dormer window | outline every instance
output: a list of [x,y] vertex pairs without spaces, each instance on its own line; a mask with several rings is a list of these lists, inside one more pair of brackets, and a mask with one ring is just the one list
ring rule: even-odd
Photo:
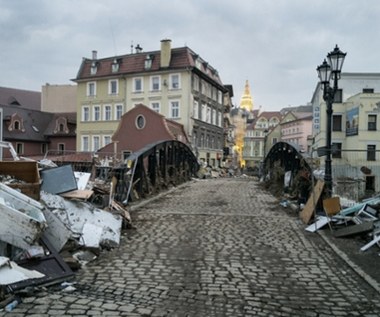
[[23,118],[16,113],[14,113],[11,117],[9,127],[8,125],[8,130],[11,131],[18,131],[25,132],[23,121]]
[[145,70],[147,70],[151,69],[152,66],[153,56],[149,54],[147,56],[146,54],[145,64],[144,62]]
[[114,59],[112,63],[112,73],[115,73],[119,71],[119,63],[117,59]]
[[54,133],[55,134],[59,133],[63,133],[68,134],[69,132],[69,130],[67,124],[67,119],[64,117],[58,117],[56,120],[55,124]]
[[199,58],[198,57],[195,61],[195,64],[196,68],[201,69],[202,69],[202,64]]
[[94,60],[91,64],[91,68],[90,71],[91,75],[95,75],[97,71],[97,64]]
[[20,121],[16,120],[14,122],[14,130],[20,130],[21,128],[21,126]]

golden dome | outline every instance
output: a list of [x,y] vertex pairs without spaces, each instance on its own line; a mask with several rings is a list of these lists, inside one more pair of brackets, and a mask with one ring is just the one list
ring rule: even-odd
[[248,111],[253,111],[253,99],[250,92],[250,89],[248,80],[246,80],[243,97],[242,95],[240,103],[240,108],[245,109]]

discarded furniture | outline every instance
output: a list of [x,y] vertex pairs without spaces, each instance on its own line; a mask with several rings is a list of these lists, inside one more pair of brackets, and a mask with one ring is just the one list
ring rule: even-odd
[[22,249],[26,249],[36,242],[41,237],[46,225],[46,220],[42,211],[43,205],[27,196],[8,186],[0,183],[0,215],[1,219],[0,224],[0,240]]
[[0,175],[9,176],[15,179],[14,181],[6,183],[11,188],[17,189],[26,195],[38,201],[40,197],[40,178],[38,168],[38,163],[34,161],[0,161]]
[[42,180],[41,190],[53,194],[59,194],[79,189],[77,183],[73,169],[71,165],[64,165],[59,167],[45,169],[40,172]]

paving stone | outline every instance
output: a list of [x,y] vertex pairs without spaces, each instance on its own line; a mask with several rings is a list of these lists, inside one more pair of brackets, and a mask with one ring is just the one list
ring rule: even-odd
[[101,253],[99,257],[77,273],[76,280],[80,286],[74,293],[52,292],[48,291],[26,299],[20,306],[22,316],[28,316],[40,307],[40,316],[56,316],[64,310],[67,317],[80,315],[93,316],[202,316],[275,316],[287,317],[302,316],[310,317],[335,316],[378,316],[380,311],[379,294],[338,257],[319,235],[305,232],[303,223],[293,214],[286,212],[275,198],[261,188],[258,182],[251,179],[227,178],[191,182],[177,188],[168,195],[149,202],[131,212],[136,229],[123,231],[120,247],[109,252]]

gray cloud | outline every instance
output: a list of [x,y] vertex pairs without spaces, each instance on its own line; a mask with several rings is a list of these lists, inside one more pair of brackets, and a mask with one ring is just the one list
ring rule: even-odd
[[288,105],[306,104],[310,100],[317,81],[316,67],[336,44],[348,53],[343,71],[377,72],[378,48],[377,34],[380,27],[379,19],[380,3],[376,0],[360,2],[353,0],[323,0],[312,2],[301,0],[205,0],[174,0],[168,1],[142,0],[64,0],[60,1],[38,0],[0,0],[0,62],[0,86],[37,90],[46,82],[57,84],[69,83],[76,75],[82,56],[90,57],[92,49],[98,50],[99,57],[130,53],[132,43],[141,45],[145,51],[158,50],[162,38],[171,38],[174,48],[187,45],[218,70],[224,83],[234,85],[236,105],[243,91],[245,80],[249,80],[256,106],[262,105],[265,110],[276,110]]

